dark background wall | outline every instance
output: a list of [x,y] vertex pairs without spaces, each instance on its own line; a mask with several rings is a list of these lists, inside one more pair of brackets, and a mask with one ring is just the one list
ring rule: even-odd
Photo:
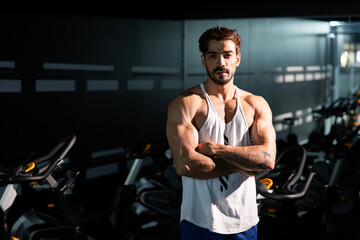
[[0,87],[1,114],[0,123],[2,161],[23,159],[33,149],[47,149],[67,134],[77,134],[78,140],[73,150],[76,154],[76,161],[86,162],[92,152],[135,144],[163,141],[166,118],[167,105],[171,98],[181,90],[182,38],[181,21],[171,21],[103,18],[94,17],[14,15],[15,16],[3,16],[0,21],[1,31],[0,46],[1,50]]

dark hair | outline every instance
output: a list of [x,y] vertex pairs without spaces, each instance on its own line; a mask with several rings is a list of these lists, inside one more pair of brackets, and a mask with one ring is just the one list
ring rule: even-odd
[[205,54],[208,50],[208,42],[213,39],[214,40],[231,40],[235,43],[236,49],[236,53],[239,53],[241,46],[242,41],[240,37],[235,29],[232,30],[224,27],[218,27],[211,28],[204,32],[199,39],[199,48],[201,52],[205,55]]

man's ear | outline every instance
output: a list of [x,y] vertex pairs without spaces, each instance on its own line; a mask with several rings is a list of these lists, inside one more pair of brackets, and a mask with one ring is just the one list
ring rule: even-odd
[[203,55],[201,55],[201,60],[202,66],[206,68],[205,56]]
[[241,53],[239,52],[236,57],[236,66],[238,67],[240,65],[241,59]]

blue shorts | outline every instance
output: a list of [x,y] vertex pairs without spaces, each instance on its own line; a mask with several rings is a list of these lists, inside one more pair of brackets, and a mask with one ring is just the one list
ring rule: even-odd
[[236,234],[221,234],[212,232],[207,229],[199,227],[188,221],[184,220],[181,223],[181,240],[204,240],[202,239],[211,240],[232,240],[230,239],[237,240],[256,240],[257,238],[257,225],[243,232]]

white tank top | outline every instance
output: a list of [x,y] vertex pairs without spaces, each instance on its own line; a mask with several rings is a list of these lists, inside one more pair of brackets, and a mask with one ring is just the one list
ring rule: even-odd
[[[200,227],[206,228],[213,232],[224,234],[232,234],[245,231],[257,224],[259,220],[258,216],[256,200],[256,187],[254,177],[248,177],[240,173],[235,173],[223,177],[203,180],[182,176],[183,194],[181,210],[181,220],[186,220]],[[199,142],[213,142],[235,146],[246,146],[251,145],[246,119],[242,109],[238,92],[236,87],[237,105],[237,110],[232,120],[226,124],[217,114],[205,89],[201,82],[200,86],[205,95],[208,107],[208,112],[206,121],[199,131]]]

